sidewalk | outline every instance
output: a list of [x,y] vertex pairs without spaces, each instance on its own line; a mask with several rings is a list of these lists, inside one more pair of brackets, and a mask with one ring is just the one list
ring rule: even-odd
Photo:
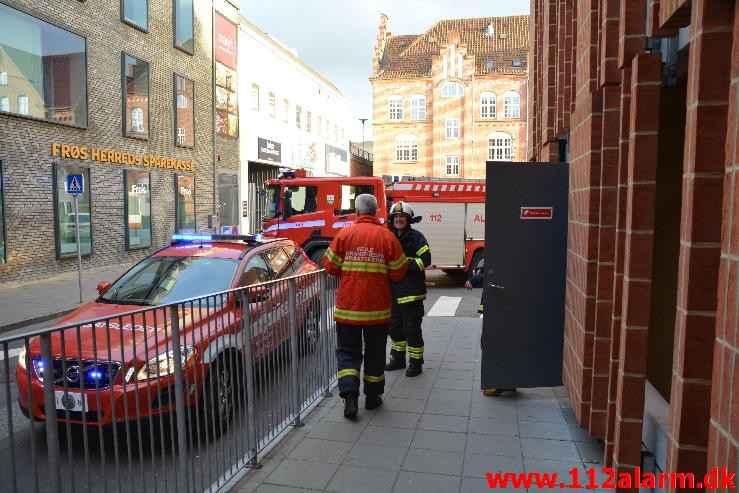
[[0,285],[0,333],[2,333],[60,317],[85,303],[98,297],[97,284],[103,281],[112,282],[133,265],[129,262],[124,264],[111,265],[82,271],[82,295],[83,303],[79,303],[79,285],[77,270],[40,280],[4,283]]
[[[559,472],[558,483],[571,484],[570,469],[577,467],[581,484],[587,483],[586,468],[602,468],[602,446],[579,427],[562,388],[521,389],[517,394],[486,398],[480,390],[480,319],[470,317],[425,317],[424,322],[425,360],[423,375],[408,379],[402,371],[388,372],[383,406],[379,410],[365,411],[361,396],[359,418],[353,422],[343,418],[343,403],[334,388],[334,396],[327,398],[306,418],[304,427],[294,429],[264,457],[258,457],[264,467],[249,472],[232,490],[239,493],[312,492],[381,493],[385,492],[462,493],[491,491],[485,478],[486,472]],[[568,488],[569,491],[587,491],[583,489]],[[598,472],[598,482],[604,477]],[[533,487],[527,491],[540,491]]]

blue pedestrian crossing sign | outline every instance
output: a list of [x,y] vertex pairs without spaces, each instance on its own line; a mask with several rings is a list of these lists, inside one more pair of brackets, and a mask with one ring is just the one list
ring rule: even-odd
[[84,174],[71,174],[67,175],[66,188],[68,194],[77,195],[84,193]]

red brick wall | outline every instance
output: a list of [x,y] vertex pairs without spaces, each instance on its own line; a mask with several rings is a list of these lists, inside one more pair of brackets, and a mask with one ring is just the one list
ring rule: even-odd
[[[739,292],[738,285],[739,201],[736,196],[739,149],[739,9],[735,0],[629,0],[532,0],[529,155],[531,160],[555,160],[551,139],[569,137],[570,175],[567,283],[563,380],[578,421],[594,436],[605,437],[606,463],[625,469],[639,466],[651,303],[653,292],[652,266],[659,139],[660,94],[664,83],[660,54],[645,54],[646,36],[675,36],[679,27],[690,26],[687,66],[685,144],[681,166],[683,172],[679,263],[676,301],[667,470],[700,474],[713,464],[736,469],[739,438]],[[558,35],[551,37],[553,18]],[[647,9],[652,17],[647,27]]]
[[723,211],[724,220],[721,243],[721,259],[717,292],[716,333],[712,379],[711,414],[708,445],[708,467],[720,467],[737,468],[737,451],[739,439],[739,319],[736,314],[739,303],[739,291],[737,287],[737,270],[739,266],[739,203],[738,189],[739,153],[739,78],[739,3],[735,2],[734,13],[732,60],[725,152],[724,200]]

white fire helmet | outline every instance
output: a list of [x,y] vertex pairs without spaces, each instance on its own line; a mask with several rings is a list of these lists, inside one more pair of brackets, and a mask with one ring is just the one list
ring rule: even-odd
[[392,205],[390,212],[390,216],[393,216],[397,214],[406,214],[411,220],[414,216],[414,213],[412,209],[409,204],[403,201],[399,201]]

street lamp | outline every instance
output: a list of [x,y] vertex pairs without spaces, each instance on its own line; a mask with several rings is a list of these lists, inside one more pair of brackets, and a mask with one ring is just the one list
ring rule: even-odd
[[365,150],[365,123],[367,120],[367,118],[359,118],[359,120],[362,124],[362,150]]

